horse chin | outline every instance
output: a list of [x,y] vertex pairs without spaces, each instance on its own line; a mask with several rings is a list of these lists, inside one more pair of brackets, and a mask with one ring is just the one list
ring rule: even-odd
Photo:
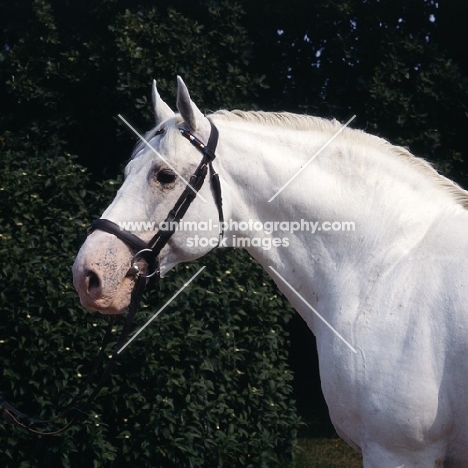
[[160,257],[159,271],[160,277],[163,277],[181,261],[170,261],[166,255],[165,257],[161,258]]
[[127,307],[123,309],[110,307],[110,308],[97,311],[95,312],[98,312],[103,315],[120,315],[124,313],[128,308],[128,305]]

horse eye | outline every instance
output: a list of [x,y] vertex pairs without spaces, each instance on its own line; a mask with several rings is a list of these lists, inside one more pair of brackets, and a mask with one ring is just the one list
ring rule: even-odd
[[174,182],[176,178],[176,174],[172,171],[168,169],[162,169],[157,173],[156,177],[157,181],[161,183],[162,184],[168,184]]

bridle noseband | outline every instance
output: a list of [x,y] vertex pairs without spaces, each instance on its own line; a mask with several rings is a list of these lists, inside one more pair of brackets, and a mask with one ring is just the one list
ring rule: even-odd
[[[131,326],[146,285],[150,281],[159,281],[159,254],[176,230],[174,227],[180,222],[203,185],[209,169],[214,199],[219,215],[219,233],[218,246],[222,239],[224,231],[224,220],[221,191],[219,176],[213,168],[212,163],[216,156],[215,152],[219,134],[215,125],[210,121],[211,131],[208,143],[205,145],[190,132],[184,129],[180,129],[181,134],[191,142],[203,154],[202,159],[176,203],[167,216],[164,225],[170,229],[159,229],[148,243],[132,233],[122,229],[115,223],[106,219],[100,219],[93,221],[88,229],[88,235],[96,230],[101,230],[112,234],[129,246],[134,253],[131,264],[126,276],[135,278],[135,285],[132,292],[128,314],[117,344],[108,363],[104,368],[100,377],[93,390],[87,396],[87,390],[91,380],[104,358],[106,346],[111,336],[113,317],[109,322],[96,362],[84,385],[74,397],[69,405],[55,418],[48,420],[39,420],[23,413],[14,408],[4,397],[0,395],[1,416],[9,422],[31,433],[39,435],[57,435],[72,426],[79,415],[85,414],[94,399],[102,388],[115,364],[120,350],[124,344],[131,330]],[[66,424],[61,428],[55,431],[40,431],[32,428],[30,424],[50,424],[61,418],[66,417],[70,412],[72,415]],[[154,270],[149,274],[141,273],[135,260],[141,256],[146,261],[149,271]],[[77,404],[85,398],[84,402]],[[21,420],[28,421],[24,424]]]

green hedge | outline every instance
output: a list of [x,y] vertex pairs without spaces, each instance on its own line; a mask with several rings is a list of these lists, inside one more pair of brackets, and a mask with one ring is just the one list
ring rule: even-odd
[[[139,327],[204,264],[206,269],[124,352],[108,384],[94,403],[88,416],[62,435],[50,438],[32,436],[4,422],[0,422],[0,465],[5,468],[72,467],[268,467],[279,466],[291,456],[298,420],[292,399],[291,374],[287,366],[287,338],[283,326],[291,316],[291,310],[275,292],[259,267],[240,251],[217,251],[200,262],[180,266],[163,280],[158,288],[148,293],[137,317],[135,327]],[[84,240],[86,223],[106,206],[116,190],[115,183],[108,182],[90,191],[86,174],[70,156],[58,156],[57,147],[41,153],[28,144],[15,146],[6,133],[2,139],[0,186],[0,246],[2,291],[0,295],[0,351],[2,366],[0,393],[24,412],[46,418],[52,417],[60,406],[66,405],[89,371],[106,324],[103,317],[83,311],[73,289],[70,269],[79,246]]]

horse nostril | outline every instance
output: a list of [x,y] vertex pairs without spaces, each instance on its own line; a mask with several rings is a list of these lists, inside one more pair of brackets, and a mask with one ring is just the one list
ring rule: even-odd
[[98,276],[95,272],[88,270],[87,275],[87,281],[88,293],[97,292],[101,289],[101,284],[100,280]]

